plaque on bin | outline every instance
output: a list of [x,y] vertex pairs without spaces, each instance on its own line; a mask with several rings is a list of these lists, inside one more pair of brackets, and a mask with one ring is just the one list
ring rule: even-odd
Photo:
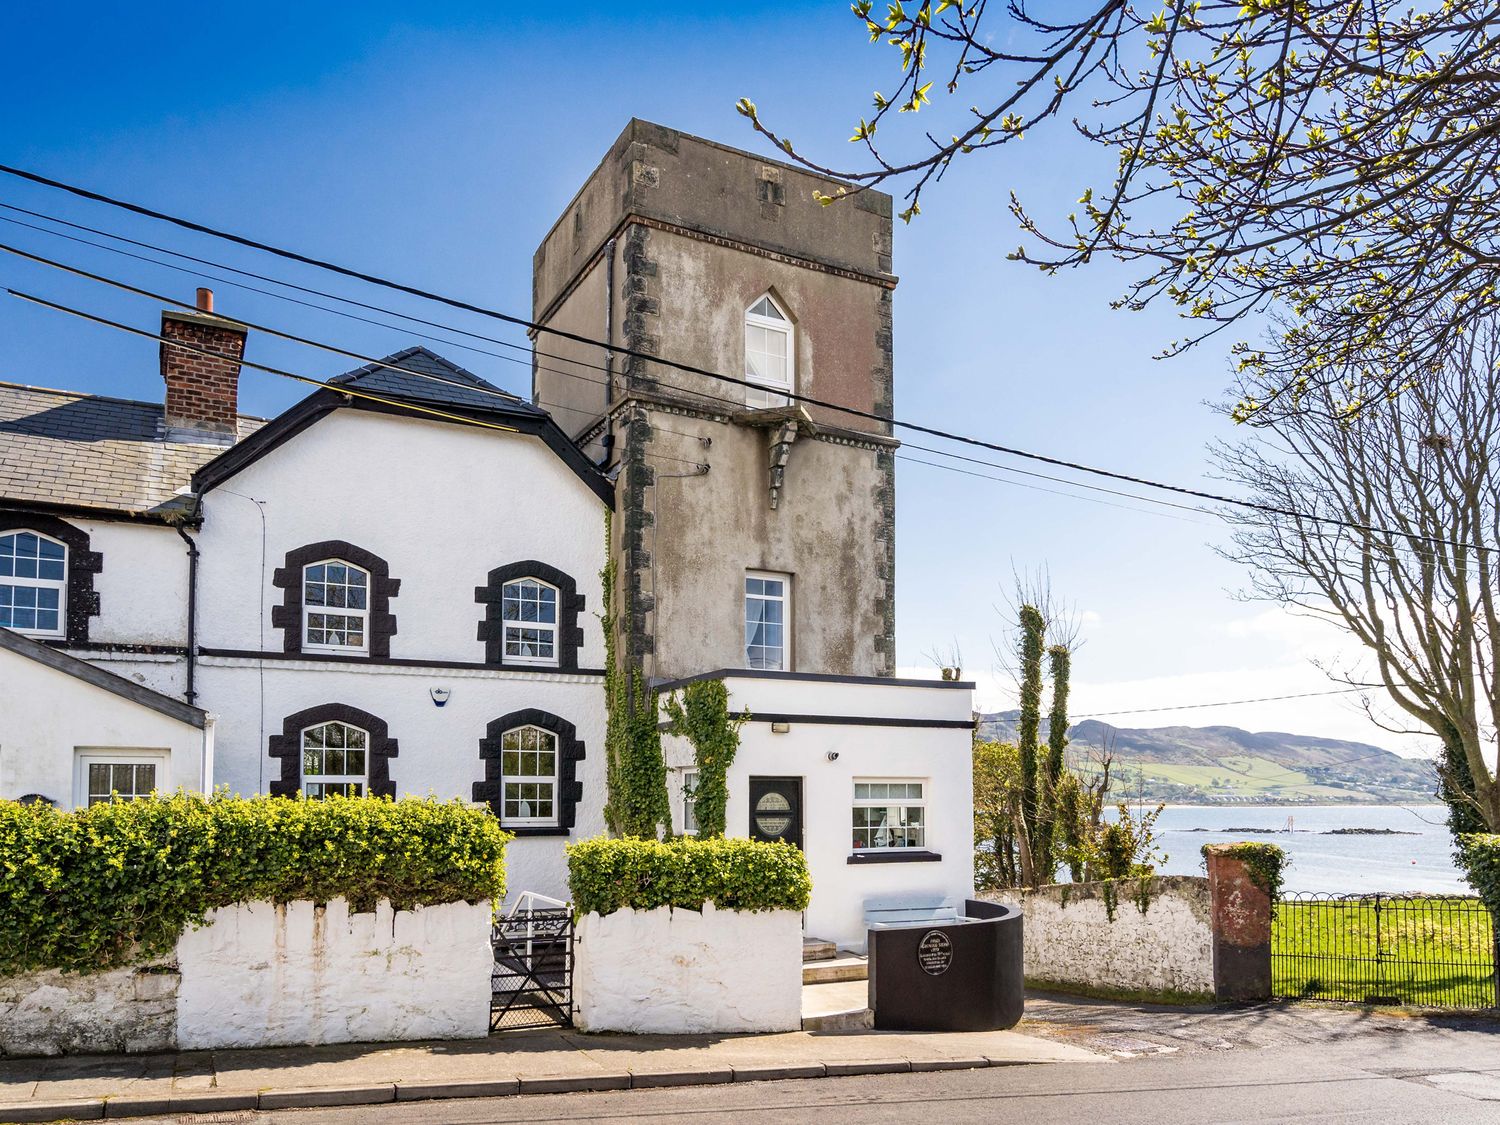
[[924,972],[931,976],[940,976],[951,967],[953,959],[952,943],[947,934],[937,929],[924,934],[918,945],[917,952],[918,962]]

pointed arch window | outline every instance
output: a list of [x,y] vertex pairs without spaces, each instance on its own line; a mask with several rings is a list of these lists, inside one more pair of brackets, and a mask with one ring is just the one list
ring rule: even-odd
[[795,390],[795,329],[784,309],[767,293],[757,300],[745,313],[745,378],[758,386],[746,388],[746,405],[753,409],[763,409],[787,405],[790,400],[788,395]]

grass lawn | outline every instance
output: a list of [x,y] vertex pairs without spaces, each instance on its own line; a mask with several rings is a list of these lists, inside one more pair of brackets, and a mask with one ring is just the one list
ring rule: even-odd
[[1369,898],[1282,901],[1272,928],[1273,991],[1278,996],[1442,1007],[1493,1007],[1497,1004],[1492,921],[1476,898],[1412,896],[1379,899],[1379,907]]

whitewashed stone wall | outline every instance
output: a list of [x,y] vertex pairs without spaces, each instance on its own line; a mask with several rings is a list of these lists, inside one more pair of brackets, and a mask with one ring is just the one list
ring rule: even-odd
[[622,910],[605,916],[589,913],[578,921],[574,984],[577,1027],[583,1030],[649,1033],[762,1032],[797,1030],[801,1025],[801,914],[794,911],[747,912],[720,910],[707,903],[701,912],[663,907],[648,911]]
[[[1024,912],[1024,966],[1028,983],[1138,992],[1214,993],[1213,942],[1207,878],[1167,875],[1148,880],[1145,896],[1140,895],[1138,880],[1118,881],[1113,921],[1102,882],[1052,886],[1017,895],[1011,891],[985,897],[1020,904]],[[1138,899],[1147,905],[1142,912]]]
[[399,1040],[479,1038],[488,1035],[492,955],[490,904],[456,903],[396,912],[383,900],[374,912],[351,914],[344,899],[321,906],[305,901],[282,905],[257,902],[211,911],[208,926],[182,934],[171,960],[90,974],[49,971],[0,977],[0,1056],[133,1052]]
[[488,1033],[492,957],[489,904],[456,903],[396,912],[383,900],[373,913],[351,914],[345,901],[339,898],[322,907],[307,901],[281,905],[259,902],[215,910],[207,927],[183,935],[176,950],[182,976],[177,1007],[177,1043],[181,1049],[196,1049],[418,1039],[478,1038]]
[[0,977],[0,1056],[27,1056],[84,1053],[148,1052],[172,1049],[175,1044],[179,976],[170,963],[118,969],[89,975],[51,970]]

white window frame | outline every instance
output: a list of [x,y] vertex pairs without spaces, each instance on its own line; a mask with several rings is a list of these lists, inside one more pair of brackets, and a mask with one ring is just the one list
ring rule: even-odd
[[[927,814],[929,783],[928,779],[911,777],[857,777],[853,781],[851,808],[851,847],[854,852],[900,852],[926,850],[928,844],[926,831],[931,823]],[[915,828],[921,835],[916,844],[870,844],[862,846],[853,843],[853,833],[862,828],[854,823],[854,809],[873,808],[891,810],[906,810],[917,808],[921,810],[921,824],[913,826],[902,823],[891,824],[887,818],[886,831],[895,830],[910,832]],[[916,785],[920,787],[920,797],[858,797],[859,785]],[[897,820],[905,820],[905,811]]]
[[[746,667],[757,670],[776,671],[789,671],[791,663],[790,657],[791,651],[792,575],[787,573],[747,570],[742,588],[742,614],[744,621],[744,635],[743,654]],[[781,605],[781,631],[780,658],[778,666],[774,668],[755,668],[750,659],[752,621],[748,612],[752,598],[763,601],[779,601]],[[778,598],[763,594],[751,594],[747,583],[753,579],[776,581],[782,582],[782,595]]]
[[[370,603],[373,593],[374,578],[368,569],[341,558],[331,557],[305,564],[301,571],[302,593],[302,650],[306,652],[323,653],[368,654],[370,641]],[[328,606],[310,606],[307,599],[308,575],[312,568],[337,564],[365,577],[365,605],[363,609]],[[310,642],[310,618],[313,613],[358,618],[362,625],[361,632],[362,642],[359,646]]]
[[[170,763],[171,754],[169,750],[151,749],[119,749],[104,747],[80,747],[75,750],[74,798],[73,807],[80,810],[89,807],[89,765],[153,765],[156,769],[154,791],[164,793],[171,792]],[[137,794],[123,799],[137,799],[146,794]]]
[[71,561],[69,547],[60,540],[29,527],[20,527],[0,532],[0,539],[29,534],[61,548],[63,552],[63,574],[61,579],[30,578],[17,576],[0,576],[0,585],[41,590],[56,590],[58,594],[58,626],[54,629],[8,627],[15,632],[26,636],[50,638],[65,638],[67,628],[67,602],[69,570]]
[[[556,585],[531,575],[522,575],[504,582],[501,587],[500,615],[502,632],[501,645],[501,659],[504,664],[520,664],[550,667],[557,667],[560,663],[562,592]],[[538,621],[530,622],[519,620],[512,621],[506,617],[506,591],[510,588],[528,582],[553,593],[554,620],[550,623]],[[552,656],[536,656],[514,655],[509,652],[509,636],[513,629],[530,629],[551,634]]]
[[[796,391],[796,329],[785,308],[769,291],[758,296],[746,310],[744,316],[744,356],[745,378],[758,386],[746,388],[746,406],[752,409],[765,409],[788,405],[790,400],[787,396]],[[784,382],[776,382],[753,374],[750,362],[750,334],[748,330],[753,327],[773,332],[784,337],[786,346],[785,364],[786,378]],[[781,314],[782,320],[751,312],[763,300],[767,301]]]
[[694,768],[685,768],[682,772],[682,834],[697,836],[699,829],[696,814],[696,793],[701,771]]
[[[310,783],[324,786],[335,784],[358,784],[360,788],[359,796],[369,795],[369,776],[371,741],[370,731],[351,723],[330,719],[315,723],[301,729],[298,735],[299,770],[301,779],[299,789],[305,795],[319,800],[327,794],[311,794],[308,789]],[[310,774],[306,772],[306,737],[311,731],[330,726],[340,726],[346,729],[359,732],[363,736],[364,772],[358,773],[328,774],[324,773]],[[346,738],[345,753],[349,749]]]
[[[560,822],[560,790],[561,740],[557,733],[532,723],[507,728],[501,735],[501,780],[500,793],[501,825],[507,827],[557,827]],[[505,737],[528,730],[535,730],[551,741],[553,760],[553,773],[531,775],[507,772],[505,768]],[[512,816],[506,811],[508,787],[513,784],[546,784],[551,786],[552,815],[543,817],[535,816],[530,817]],[[511,753],[527,753],[540,752],[519,749]]]

